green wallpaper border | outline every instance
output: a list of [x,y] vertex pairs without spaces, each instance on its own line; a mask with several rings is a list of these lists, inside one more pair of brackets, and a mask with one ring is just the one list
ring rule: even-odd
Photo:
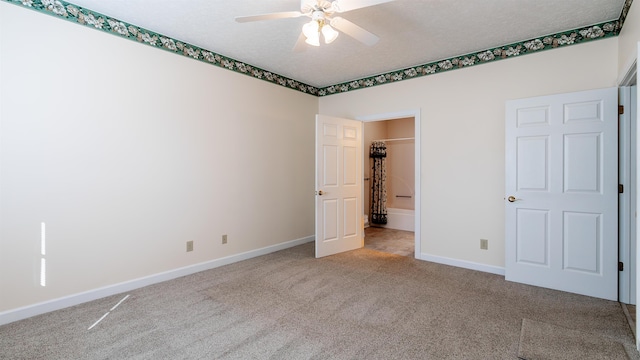
[[163,35],[104,15],[62,0],[0,0],[60,18],[82,25],[160,49],[197,60],[229,70],[312,95],[318,95],[318,88],[231,58]]
[[406,80],[473,66],[505,59],[586,42],[615,36],[619,35],[618,27],[619,21],[614,21],[595,25],[584,28],[573,30],[494,48],[429,63],[346,82],[322,88],[318,91],[318,96],[324,96]]
[[612,37],[619,35],[633,0],[626,0],[619,19],[572,30],[493,48],[393,71],[319,88],[298,81],[225,56],[133,25],[78,6],[62,0],[0,0],[70,21],[157,48],[207,63],[278,85],[319,97],[362,89],[440,73],[552,49]]

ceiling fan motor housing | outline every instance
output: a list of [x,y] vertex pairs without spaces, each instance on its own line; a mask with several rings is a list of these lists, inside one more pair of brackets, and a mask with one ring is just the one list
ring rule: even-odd
[[337,1],[315,0],[301,0],[301,12],[308,16],[312,16],[315,12],[319,11],[326,14],[330,14],[334,12],[339,11],[339,7]]
[[312,20],[321,23],[323,23],[326,18],[325,14],[323,11],[319,10],[315,10],[311,15]]

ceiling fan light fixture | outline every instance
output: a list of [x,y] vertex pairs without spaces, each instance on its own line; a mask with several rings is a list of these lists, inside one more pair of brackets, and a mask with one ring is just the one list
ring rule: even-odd
[[320,46],[319,37],[317,36],[315,37],[311,37],[306,39],[305,42],[310,45],[315,46]]
[[300,11],[277,12],[259,15],[245,16],[236,17],[236,21],[241,23],[246,22],[276,19],[295,18],[304,16],[312,20],[302,26],[302,33],[299,37],[293,51],[301,51],[305,43],[318,47],[320,46],[320,37],[322,37],[325,44],[329,44],[333,42],[341,32],[355,39],[368,46],[373,46],[378,42],[379,38],[375,35],[353,23],[335,14],[373,6],[394,1],[395,0],[300,0]]
[[317,21],[313,20],[303,25],[302,31],[306,38],[305,42],[310,45],[315,46],[320,46],[319,37],[319,29],[320,25]]
[[303,33],[307,39],[315,37],[318,37],[319,27],[319,25],[317,21],[313,20],[303,25],[302,29]]
[[339,33],[328,24],[325,24],[322,28],[321,30],[325,41],[325,44],[329,44],[335,40],[338,37]]

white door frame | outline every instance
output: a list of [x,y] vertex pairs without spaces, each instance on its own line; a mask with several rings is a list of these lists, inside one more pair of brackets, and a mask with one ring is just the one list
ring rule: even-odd
[[[356,119],[365,122],[379,121],[413,117],[414,119],[414,146],[415,158],[414,173],[415,179],[414,224],[414,232],[415,244],[414,255],[416,259],[421,259],[421,238],[420,234],[421,224],[421,210],[421,165],[420,153],[421,136],[420,127],[421,121],[419,108],[414,110],[410,110],[388,113],[361,116],[357,116]],[[362,197],[364,200],[364,178],[362,178],[362,186],[363,192]],[[362,173],[364,173],[364,160],[363,165]],[[363,148],[364,146],[364,135],[363,137]]]
[[[639,254],[637,245],[638,231],[636,217],[637,204],[639,203],[638,193],[637,172],[639,159],[638,154],[637,140],[639,136],[638,120],[637,116],[638,102],[636,91],[631,91],[630,86],[637,84],[637,59],[631,63],[625,75],[617,81],[620,87],[619,96],[619,103],[625,107],[624,114],[620,116],[619,137],[620,144],[619,159],[620,176],[619,181],[624,187],[624,193],[620,195],[619,201],[620,233],[619,237],[620,259],[625,265],[624,271],[620,272],[619,283],[619,301],[625,303],[635,303],[638,298],[637,294],[640,289],[638,285],[640,274],[636,265]],[[636,149],[635,159],[637,163],[631,163],[632,158],[630,151]],[[631,182],[635,177],[636,183]],[[631,126],[632,121],[636,126]],[[636,132],[631,132],[634,127]]]
[[[626,73],[619,79],[618,84],[620,86],[629,86],[637,83],[637,60],[640,53],[640,41],[636,47],[636,51],[637,55],[628,67]],[[635,246],[635,251],[630,257],[629,262],[632,263],[634,268],[636,300],[640,297],[640,266],[636,266],[638,257],[640,259],[640,247]],[[636,94],[636,99],[632,99],[630,95],[626,102],[633,101],[636,111],[635,117],[636,125],[638,125],[638,106],[640,102]],[[630,186],[634,186],[636,190],[635,192],[636,204],[640,204],[640,191],[636,191],[640,185],[640,180],[636,175],[636,183]],[[640,322],[636,321],[636,349],[640,350],[640,326]],[[640,126],[636,126],[636,133],[631,136],[631,141],[635,141],[637,146],[637,141],[640,137]],[[636,164],[635,164],[636,173],[639,166],[640,156],[640,147],[636,146]],[[635,213],[633,214],[619,214],[630,220],[631,219],[637,223],[637,217]],[[638,226],[636,226],[636,241],[640,234],[640,230]],[[624,239],[620,238],[621,244]],[[621,101],[625,99],[622,96]],[[633,137],[635,134],[635,140]]]
[[[637,146],[637,134],[632,132],[637,122],[630,117],[635,116],[635,111],[636,93],[632,92],[630,86],[633,78],[629,78],[627,82],[623,83],[619,89],[619,104],[624,106],[624,114],[619,116],[619,183],[623,185],[624,191],[619,197],[619,261],[624,264],[624,270],[619,273],[619,302],[635,305],[636,299],[636,276],[635,272],[636,258],[635,250],[636,246],[636,224],[635,217],[637,200],[635,201],[637,185],[631,182],[636,178],[637,166],[631,161],[638,158],[630,152]],[[633,120],[634,127],[630,126]]]

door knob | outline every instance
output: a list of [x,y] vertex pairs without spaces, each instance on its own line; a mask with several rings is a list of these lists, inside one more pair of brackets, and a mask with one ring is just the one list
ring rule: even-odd
[[510,202],[514,202],[519,199],[516,199],[514,196],[510,196],[506,199]]
[[321,190],[316,192],[318,194],[316,195],[322,196],[323,195],[323,191]]

